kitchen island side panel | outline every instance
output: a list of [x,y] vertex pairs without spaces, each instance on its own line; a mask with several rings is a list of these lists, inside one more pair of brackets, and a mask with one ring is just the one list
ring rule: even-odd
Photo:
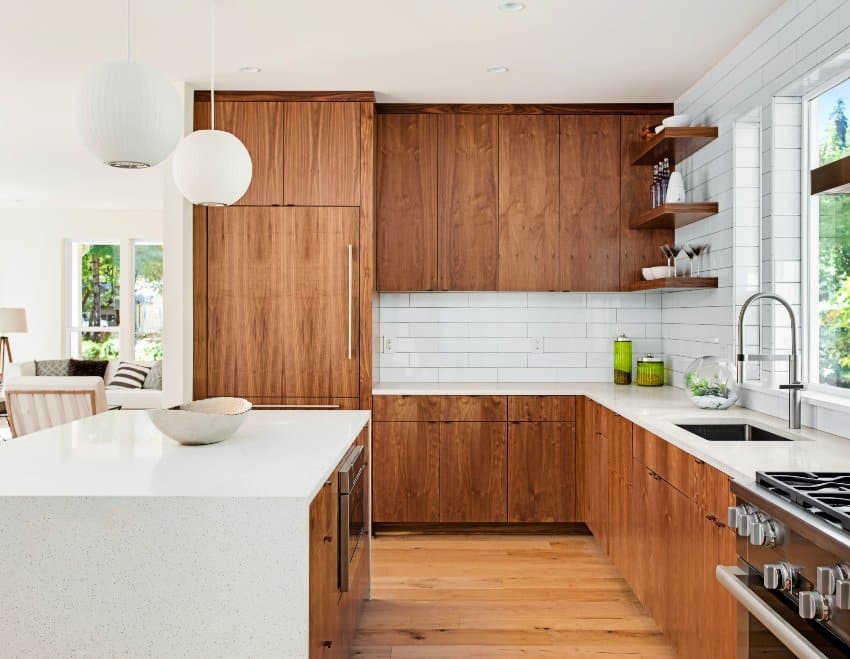
[[0,628],[0,655],[13,656],[231,657],[236,656],[302,658],[308,655],[308,501],[302,499],[201,497],[0,497],[0,608],[3,612]]

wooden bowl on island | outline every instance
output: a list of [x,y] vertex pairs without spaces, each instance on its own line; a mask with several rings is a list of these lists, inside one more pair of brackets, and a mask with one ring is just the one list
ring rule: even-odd
[[246,399],[226,397],[215,397],[183,404],[173,409],[156,409],[148,410],[149,418],[159,431],[181,444],[191,446],[212,444],[220,442],[234,434],[244,421],[252,405]]

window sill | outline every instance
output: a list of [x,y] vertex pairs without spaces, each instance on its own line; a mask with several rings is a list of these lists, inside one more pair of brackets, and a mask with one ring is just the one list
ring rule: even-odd
[[[803,403],[817,407],[821,407],[850,414],[850,397],[831,394],[818,390],[807,389],[802,391],[800,396]],[[776,388],[751,382],[743,384],[741,389],[779,398],[787,398],[788,392],[780,390]]]

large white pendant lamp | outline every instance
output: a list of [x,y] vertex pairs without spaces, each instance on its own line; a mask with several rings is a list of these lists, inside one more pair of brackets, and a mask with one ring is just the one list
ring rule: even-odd
[[242,142],[232,133],[215,129],[215,93],[214,84],[215,20],[213,7],[211,22],[211,82],[210,86],[211,130],[195,130],[182,140],[175,151],[172,161],[172,172],[177,186],[186,199],[196,205],[211,206],[225,206],[233,204],[243,196],[249,187],[252,176],[252,162],[249,152]]
[[167,78],[147,65],[130,60],[130,0],[127,4],[127,60],[108,62],[97,66],[88,76],[83,86],[77,105],[77,122],[84,143],[101,162],[117,168],[138,169],[153,166],[164,160],[173,149],[181,134],[182,122],[181,102],[176,91]]

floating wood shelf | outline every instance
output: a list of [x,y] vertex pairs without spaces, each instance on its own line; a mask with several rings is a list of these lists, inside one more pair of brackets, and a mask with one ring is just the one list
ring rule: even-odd
[[817,168],[811,171],[811,195],[826,194],[845,194],[850,193],[850,155]]
[[668,157],[672,163],[677,164],[718,137],[718,127],[666,127],[662,132],[646,142],[639,153],[632,162],[632,165],[653,165]]
[[632,284],[628,289],[631,291],[671,290],[669,291],[714,288],[718,287],[718,277],[671,277],[658,279],[641,281]]
[[651,209],[631,219],[631,229],[677,229],[718,213],[718,203],[714,202],[705,203],[675,203],[663,204]]

